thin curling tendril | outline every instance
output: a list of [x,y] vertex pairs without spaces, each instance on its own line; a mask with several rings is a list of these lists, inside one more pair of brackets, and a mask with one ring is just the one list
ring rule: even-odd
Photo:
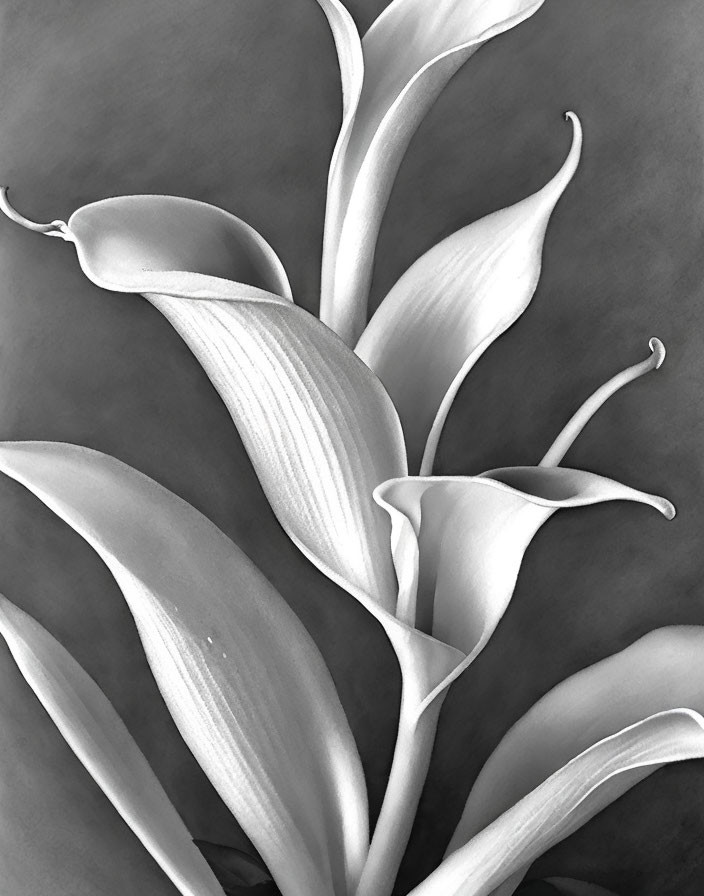
[[649,340],[650,356],[645,360],[618,373],[593,393],[570,419],[540,462],[539,467],[553,467],[558,465],[578,436],[593,416],[610,397],[624,386],[652,370],[659,369],[665,360],[666,352],[664,345],[658,338],[654,337]]
[[0,186],[0,210],[10,219],[21,226],[35,232],[41,233],[47,236],[59,237],[65,240],[73,239],[67,224],[59,219],[46,224],[42,224],[31,221],[16,211],[9,201],[8,196],[9,187],[5,186]]

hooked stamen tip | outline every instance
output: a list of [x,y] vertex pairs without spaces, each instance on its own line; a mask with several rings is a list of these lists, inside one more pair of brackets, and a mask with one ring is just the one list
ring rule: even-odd
[[661,340],[656,337],[652,337],[649,341],[649,347],[653,355],[652,359],[654,362],[654,369],[659,369],[665,361],[666,353],[665,347]]

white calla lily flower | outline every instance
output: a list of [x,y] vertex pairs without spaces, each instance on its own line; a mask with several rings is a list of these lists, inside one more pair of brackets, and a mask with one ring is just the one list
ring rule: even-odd
[[[185,741],[261,854],[283,896],[389,896],[409,838],[447,688],[478,657],[510,604],[524,553],[541,525],[558,510],[619,499],[650,505],[672,519],[671,502],[591,473],[558,466],[575,438],[609,395],[663,362],[664,346],[651,339],[651,356],[603,385],[570,420],[540,463],[460,477],[432,476],[433,459],[450,404],[475,361],[528,307],[538,282],[544,236],[551,213],[578,166],[583,130],[572,112],[573,144],[560,171],[538,193],[469,225],[432,248],[404,273],[364,330],[367,296],[377,232],[399,162],[420,120],[453,73],[482,43],[536,13],[543,0],[435,0],[429,17],[426,0],[393,0],[361,42],[350,15],[338,0],[318,0],[332,28],[342,74],[343,120],[329,175],[320,321],[295,304],[283,265],[265,239],[242,220],[213,206],[173,196],[128,196],[96,201],[77,210],[66,223],[35,224],[18,214],[0,189],[0,208],[18,224],[74,244],[83,273],[101,288],[144,295],[181,334],[226,404],[274,512],[288,536],[315,565],[363,604],[382,625],[399,659],[403,685],[397,743],[384,802],[370,843],[366,789],[357,750],[328,670],[304,627],[258,569],[206,517],[149,478],[98,452],[58,443],[0,444],[0,470],[27,487],[92,545],[112,571],[129,605],[157,683]],[[704,692],[688,674],[703,646],[701,630],[665,629],[568,680],[545,697],[506,735],[475,784],[445,860],[414,892],[418,896],[509,896],[535,857],[662,763],[704,755]],[[220,892],[214,878],[124,726],[95,684],[48,632],[4,599],[0,603],[0,628],[23,674],[82,763],[183,896]],[[615,697],[604,711],[603,693],[620,681]]]

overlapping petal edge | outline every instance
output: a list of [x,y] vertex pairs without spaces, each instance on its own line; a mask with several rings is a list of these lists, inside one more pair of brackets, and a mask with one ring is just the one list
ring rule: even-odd
[[653,631],[626,649],[571,676],[545,695],[508,732],[485,765],[471,790],[464,812],[441,865],[412,892],[412,896],[510,896],[533,860],[663,764],[704,756],[704,628],[697,626],[674,626]]
[[[424,620],[434,635],[433,640],[449,644],[461,653],[461,660],[426,694],[419,708],[420,713],[474,661],[489,639],[510,602],[525,550],[538,529],[557,510],[616,500],[626,500],[651,505],[669,519],[675,516],[674,506],[664,498],[642,492],[589,472],[560,468],[518,467],[492,470],[475,477],[407,477],[382,483],[373,494],[392,520],[392,550],[400,588],[395,622],[416,630],[419,615],[415,600],[419,590],[426,589],[425,599],[444,611],[441,633],[431,611]],[[434,505],[428,506],[428,498],[434,499]],[[391,638],[391,624],[385,624]]]
[[[472,0],[442,0],[431,4],[426,0],[394,0],[375,21],[362,40],[363,71],[358,48],[359,35],[349,23],[335,33],[336,46],[345,46],[340,65],[347,91],[343,123],[330,167],[321,293],[321,319],[337,331],[348,344],[355,345],[364,327],[371,270],[378,231],[398,167],[413,134],[453,74],[489,39],[518,25],[538,10],[544,0],[501,0],[490,5]],[[330,19],[330,1],[318,0]]]
[[[312,639],[291,609],[254,565],[219,529],[191,506],[149,478],[105,454],[61,443],[0,443],[0,470],[25,486],[88,541],[112,572],[134,617],[153,674],[182,736],[225,802],[260,851],[285,896],[341,896],[353,890],[369,849],[366,788],[359,755],[329,672]],[[120,727],[85,675],[45,639],[44,652],[55,653],[41,669],[30,659],[33,687],[38,683],[45,699],[51,699],[68,725],[71,745],[99,771],[95,778],[112,801],[128,798],[112,785],[111,750],[105,738]],[[123,817],[149,825],[151,817],[133,813],[134,799]],[[101,718],[110,723],[106,733],[96,729]],[[146,838],[159,843],[158,828]],[[35,626],[34,650],[40,648]]]

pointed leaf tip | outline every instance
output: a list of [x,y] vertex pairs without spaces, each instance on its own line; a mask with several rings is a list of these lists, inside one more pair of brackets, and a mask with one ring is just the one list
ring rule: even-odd
[[410,471],[430,476],[440,434],[451,405],[465,377],[482,354],[527,308],[539,280],[543,240],[550,215],[577,168],[581,147],[581,128],[578,117],[570,112],[573,134],[570,151],[557,174],[539,191],[515,204],[466,226],[430,249],[407,270],[382,302],[359,341],[355,351],[375,371],[388,390],[399,412],[406,438]]

